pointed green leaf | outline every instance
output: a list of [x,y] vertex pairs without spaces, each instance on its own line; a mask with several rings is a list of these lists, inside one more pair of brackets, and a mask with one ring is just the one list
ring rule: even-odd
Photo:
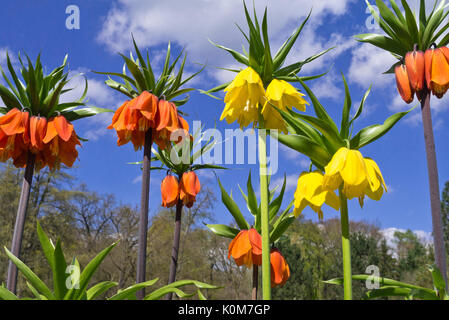
[[234,239],[240,231],[240,230],[224,225],[215,225],[207,224],[206,226],[215,234],[219,236],[231,239]]

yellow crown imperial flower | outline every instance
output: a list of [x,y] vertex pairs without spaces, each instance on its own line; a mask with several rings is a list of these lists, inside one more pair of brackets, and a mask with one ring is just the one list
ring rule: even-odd
[[288,132],[283,119],[279,113],[272,105],[284,111],[293,107],[301,111],[305,111],[308,104],[306,100],[302,98],[305,94],[299,93],[297,89],[287,82],[283,80],[274,79],[268,86],[266,92],[266,101],[262,111],[263,116],[265,120],[265,128],[270,129],[277,129],[284,133]]
[[323,181],[323,187],[327,190],[337,190],[343,182],[343,193],[348,199],[352,199],[358,197],[362,207],[363,201],[365,195],[376,201],[380,200],[383,194],[383,188],[387,191],[382,175],[378,166],[372,159],[364,158],[358,150],[352,150],[342,147],[335,154],[329,163],[325,168],[325,173]]
[[258,107],[265,102],[265,92],[262,80],[257,72],[250,67],[248,67],[237,74],[237,75],[230,85],[223,90],[227,92],[224,101],[226,105],[221,116],[220,121],[224,119],[229,123],[238,122],[241,128],[249,126],[252,123],[256,123],[258,120]]
[[302,173],[298,179],[297,188],[294,195],[295,200],[294,203],[294,214],[297,218],[307,205],[308,206],[318,213],[319,219],[323,220],[323,213],[321,209],[322,205],[325,203],[336,210],[339,210],[340,206],[339,198],[333,191],[325,190],[323,187],[323,174],[317,171],[309,173]]

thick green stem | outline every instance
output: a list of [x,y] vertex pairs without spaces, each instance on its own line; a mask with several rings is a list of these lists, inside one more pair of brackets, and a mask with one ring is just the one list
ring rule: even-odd
[[266,132],[263,128],[263,118],[261,114],[259,114],[260,125],[262,129],[258,129],[259,151],[260,177],[261,210],[261,225],[262,247],[262,278],[263,300],[271,300],[271,274],[270,255],[269,224],[268,201],[269,201],[268,194],[267,164],[266,136]]
[[341,188],[339,191],[340,201],[341,224],[342,242],[343,266],[344,290],[344,300],[352,300],[352,282],[351,261],[351,257],[349,233],[349,222],[348,213],[347,198],[343,193]]

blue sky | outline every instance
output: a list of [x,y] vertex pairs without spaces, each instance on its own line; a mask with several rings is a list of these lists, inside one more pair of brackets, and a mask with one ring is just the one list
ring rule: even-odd
[[[127,53],[131,48],[131,32],[142,50],[149,47],[151,58],[156,69],[160,68],[167,43],[171,40],[177,52],[184,46],[188,54],[187,74],[199,69],[198,63],[207,63],[208,67],[192,84],[195,88],[208,89],[229,80],[233,75],[214,67],[238,67],[229,56],[210,44],[207,39],[239,50],[244,40],[233,22],[245,27],[241,0],[216,1],[196,0],[139,1],[135,0],[57,1],[5,1],[0,14],[0,63],[3,67],[6,49],[13,55],[26,51],[34,60],[39,51],[48,70],[58,65],[68,52],[70,71],[86,73],[89,80],[89,98],[92,105],[114,109],[120,106],[126,98],[103,85],[104,76],[93,74],[90,70],[120,72],[122,68],[122,61],[117,52]],[[346,0],[319,0],[315,2],[311,19],[294,48],[289,62],[297,61],[333,46],[338,46],[333,51],[303,69],[301,75],[309,75],[331,70],[324,78],[308,83],[338,124],[344,97],[343,85],[340,73],[344,73],[349,82],[354,104],[358,103],[369,86],[374,85],[364,114],[355,129],[382,122],[393,113],[408,109],[397,93],[393,76],[381,74],[394,62],[391,56],[373,47],[357,43],[353,38],[355,34],[379,31],[368,29],[370,22],[364,1]],[[418,109],[401,121],[387,136],[361,150],[364,155],[375,159],[382,171],[390,191],[378,202],[367,200],[364,209],[360,209],[356,200],[350,203],[350,219],[376,223],[383,228],[395,228],[431,231],[430,207],[423,133]],[[113,115],[108,114],[75,123],[78,134],[91,140],[80,149],[78,165],[71,172],[91,189],[103,193],[114,193],[120,201],[134,205],[139,204],[140,188],[140,168],[126,163],[140,160],[143,153],[134,151],[131,145],[117,147],[114,132],[105,129]],[[270,35],[274,51],[303,20],[311,8],[310,1],[296,0],[258,1],[256,6],[260,16],[264,7],[268,5]],[[439,100],[433,97],[433,115],[441,188],[449,178],[449,160],[447,99]],[[188,121],[199,120],[208,128],[215,126],[224,133],[224,129],[238,127],[218,122],[224,104],[194,91],[188,104],[181,108],[189,114]],[[285,198],[286,204],[291,200],[299,174],[309,167],[305,157],[281,147],[279,170],[272,181],[280,183],[284,172],[288,178],[288,191]],[[225,174],[218,173],[227,190],[232,190],[242,209],[246,211],[238,190],[237,183],[244,187],[249,170],[256,172],[257,166],[233,165]],[[66,29],[67,5],[77,5],[80,10],[80,30]],[[160,187],[161,174],[152,174],[151,215],[160,208]],[[218,200],[214,209],[216,222],[229,223],[230,216]],[[212,174],[201,174],[200,178],[203,185],[218,191],[216,181]],[[77,87],[71,98],[82,93],[82,77],[72,81]],[[325,218],[336,217],[337,213],[328,207],[324,209]],[[316,214],[306,210],[305,217],[316,219]]]

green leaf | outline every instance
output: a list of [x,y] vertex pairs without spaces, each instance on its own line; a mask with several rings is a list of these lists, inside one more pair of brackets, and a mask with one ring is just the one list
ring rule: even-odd
[[412,291],[413,290],[409,288],[391,287],[387,287],[389,286],[381,288],[375,290],[371,290],[366,293],[366,299],[373,299],[383,297],[409,297]]
[[5,87],[0,84],[0,96],[4,103],[7,108],[10,109],[16,108],[20,110],[22,109],[22,107],[20,103],[11,91],[10,91]]
[[0,287],[0,300],[19,300],[19,298],[13,293],[7,289],[1,286]]
[[245,230],[250,228],[250,226],[243,216],[240,210],[235,202],[228,194],[222,185],[220,180],[221,179],[217,178],[221,191],[221,195],[223,204],[224,204],[233,217],[240,229],[245,229]]
[[64,257],[59,239],[55,246],[54,255],[53,278],[54,288],[54,292],[56,299],[60,300],[64,297],[68,290],[66,284],[66,274],[67,264]]
[[303,82],[305,81],[300,80],[300,82],[303,87],[311,100],[315,113],[319,119],[323,120],[331,128],[336,135],[339,135],[339,131],[335,123],[331,117],[329,115],[326,110],[321,104],[316,97],[309,87]]
[[312,10],[311,10],[308,15],[306,19],[303,22],[286,41],[281,47],[278,52],[277,52],[273,61],[273,68],[274,70],[278,70],[283,64],[285,60],[297,39],[305,25],[309,19],[312,12]]
[[156,278],[149,281],[144,282],[136,284],[133,285],[125,289],[120,291],[116,294],[109,298],[107,299],[110,300],[124,300],[132,298],[138,291],[149,286],[151,286],[155,284],[159,279],[160,278]]
[[369,43],[380,48],[385,50],[396,54],[403,57],[409,49],[403,47],[402,45],[390,38],[382,35],[376,34],[361,34],[356,36],[355,35],[356,40],[360,42]]
[[79,284],[79,289],[72,288],[68,291],[65,297],[68,300],[76,300],[80,299],[86,290],[90,280],[100,265],[109,253],[116,245],[116,242],[102,251],[93,259],[89,262],[85,269],[81,272]]
[[277,198],[272,201],[269,205],[269,221],[273,221],[272,220],[277,214],[282,204],[283,199],[286,186],[286,176],[284,173],[284,179],[282,187],[280,192]]
[[258,207],[256,195],[254,189],[252,185],[251,176],[251,171],[250,171],[247,182],[247,188],[248,194],[247,199],[248,197],[247,205],[248,203],[248,208],[253,215],[257,215],[258,211]]
[[149,88],[146,88],[146,85],[145,80],[140,69],[138,65],[130,59],[125,56],[125,55],[121,54],[120,55],[125,61],[127,67],[135,79],[136,88],[138,91],[140,93]]
[[270,234],[270,242],[274,242],[279,239],[293,222],[296,218],[293,214],[283,219],[273,227],[273,229]]
[[67,112],[62,112],[62,113],[68,121],[73,121],[88,117],[91,117],[101,113],[112,112],[114,111],[112,110],[103,108],[93,107],[85,107],[87,108],[82,108],[74,110]]
[[[185,286],[192,285],[196,286],[199,289],[218,289],[219,287],[205,283],[193,280],[181,280],[172,283],[161,288],[156,290],[145,297],[144,300],[156,300],[164,296],[168,293],[172,292],[176,293],[179,297],[184,298],[193,296],[196,293],[190,294],[186,294],[177,288]],[[179,290],[173,290],[177,289]]]
[[384,124],[380,125],[379,124],[370,126],[363,129],[355,136],[351,139],[350,143],[351,149],[359,149],[371,143],[380,138],[393,128],[393,126],[407,114],[415,108],[405,112],[396,113],[385,120]]
[[401,0],[403,8],[404,8],[406,17],[406,22],[408,30],[413,40],[416,44],[419,44],[419,32],[415,17],[408,4],[406,0]]
[[37,232],[39,240],[45,256],[51,268],[54,269],[55,261],[54,256],[54,252],[55,248],[51,241],[47,236],[40,225],[38,221],[37,223]]
[[215,234],[219,236],[231,239],[234,239],[240,231],[240,230],[224,225],[215,225],[207,224],[206,226]]
[[209,40],[209,42],[218,48],[219,48],[228,52],[232,55],[234,59],[243,64],[249,66],[249,62],[248,58],[244,55],[234,50],[223,46],[215,43],[213,41]]
[[355,114],[349,123],[349,127],[353,124],[355,120],[359,118],[363,111],[364,105],[369,95],[371,90],[371,85],[370,87],[366,92],[363,98],[360,103],[359,107],[356,112]]
[[446,283],[439,269],[434,265],[428,267],[432,275],[433,281],[435,287],[438,291],[441,297],[445,295],[446,289]]
[[301,61],[297,62],[278,70],[274,73],[274,77],[278,79],[283,76],[291,76],[295,75],[301,70],[304,65],[309,63],[315,60],[331,50],[335,48],[333,47],[307,58],[303,61]]
[[306,115],[297,114],[297,117],[310,124],[316,129],[321,132],[321,133],[329,142],[332,148],[331,152],[335,152],[341,147],[345,145],[344,140],[341,138],[339,133],[335,133],[332,126],[327,121],[314,117]]
[[50,290],[40,278],[27,266],[19,259],[15,256],[5,247],[3,247],[8,257],[17,267],[29,282],[42,294],[49,300],[55,300],[56,298]]
[[347,82],[343,74],[342,75],[345,88],[345,98],[342,115],[342,120],[341,124],[340,137],[343,139],[347,139],[349,136],[349,119],[350,111],[352,106],[352,102],[350,93]]
[[388,25],[396,34],[398,38],[402,43],[407,44],[407,43],[413,45],[413,40],[407,30],[407,28],[395,15],[382,0],[376,0],[376,4],[382,17]]
[[[390,279],[389,278],[379,277],[374,276],[365,274],[360,274],[362,275],[353,275],[352,278],[354,280],[366,281],[367,280],[373,281],[383,286],[392,286],[405,288],[423,290],[431,293],[434,291],[429,289],[422,287],[406,283]],[[343,283],[343,278],[336,278],[330,280],[324,281],[324,283],[338,285],[342,285]]]
[[109,281],[105,281],[97,284],[91,288],[86,292],[87,296],[87,300],[93,300],[107,291],[111,288],[116,286],[119,284],[116,282]]
[[299,135],[289,135],[277,134],[271,133],[271,135],[283,144],[309,157],[321,167],[319,168],[324,168],[330,160],[331,156],[327,150],[322,145],[318,144],[310,139],[306,137]]

